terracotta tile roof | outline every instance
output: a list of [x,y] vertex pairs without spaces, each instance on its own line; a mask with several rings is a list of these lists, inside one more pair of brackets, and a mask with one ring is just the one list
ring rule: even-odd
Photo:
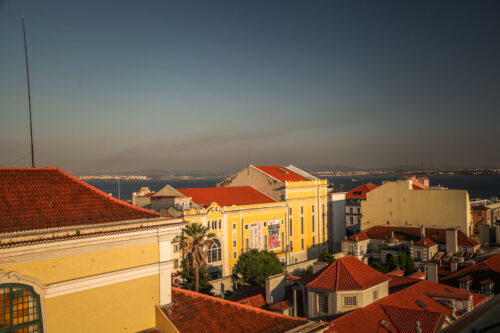
[[366,232],[363,232],[359,233],[352,235],[348,237],[348,240],[355,241],[361,241],[369,239],[368,234]]
[[[377,226],[376,226],[374,226],[366,231],[369,239],[389,239],[391,236],[391,232],[394,231],[395,237],[401,241],[408,241],[412,240],[415,242],[419,241],[421,237],[421,232],[420,228],[406,227]],[[437,243],[444,244],[446,243],[446,229],[430,228],[425,228],[425,236],[433,241]],[[457,232],[457,237],[458,245],[467,246],[475,246],[480,244],[478,243],[459,230]]]
[[390,278],[372,268],[353,256],[347,256],[337,260],[331,264],[314,274],[306,285],[307,288],[311,288],[334,291],[362,290],[389,280]]
[[399,291],[412,285],[421,281],[421,279],[417,279],[409,277],[399,276],[388,276],[392,279],[389,282],[389,293],[391,294],[395,292]]
[[426,278],[426,274],[424,272],[418,271],[413,273],[407,276],[409,277],[407,278],[411,278],[418,279],[422,280]]
[[267,304],[265,298],[263,294],[260,294],[253,296],[243,299],[236,301],[237,303],[247,305],[252,307],[261,308],[265,308]]
[[429,247],[434,245],[438,245],[433,240],[428,237],[424,237],[426,238],[421,239],[418,241],[413,244],[415,245]]
[[265,173],[282,182],[287,181],[307,181],[310,180],[294,172],[289,170],[282,166],[253,166],[256,168]]
[[[341,333],[348,332],[415,332],[416,321],[420,322],[420,326],[423,332],[436,332],[439,324],[443,316],[451,316],[451,308],[439,302],[436,298],[443,298],[444,295],[453,295],[453,297],[468,297],[468,292],[455,288],[425,280],[414,284],[400,291],[383,298],[365,307],[350,312],[339,318],[332,321],[333,324],[328,331]],[[488,299],[489,297],[475,293],[471,293],[473,302],[473,307],[476,307]],[[460,316],[459,312],[454,314]],[[439,296],[429,296],[434,294]]]
[[95,224],[153,218],[159,218],[160,214],[141,208],[137,207],[112,197],[58,168],[50,167],[48,168],[0,168],[0,233],[7,233],[39,229]]
[[246,332],[250,333],[257,332],[284,332],[308,323],[307,319],[287,316],[206,295],[172,287],[172,306],[164,309],[164,312],[173,324],[181,333],[188,332]]
[[269,306],[269,309],[280,311],[283,311],[292,307],[293,307],[293,305],[290,301],[286,300],[284,300],[282,301],[277,303]]
[[260,294],[264,294],[265,292],[265,288],[260,286],[245,285],[241,285],[231,296],[229,300],[232,301],[236,302],[247,298],[250,297],[256,296]]
[[[496,254],[475,264],[459,270],[447,276],[440,280],[440,283],[448,284],[457,287],[459,286],[459,281],[462,280],[464,281],[468,279],[472,280],[471,290],[481,290],[480,282],[487,279],[494,281],[500,281],[500,254]],[[493,292],[496,293],[500,293],[500,282],[494,283]]]
[[223,187],[201,188],[178,189],[179,192],[188,197],[192,197],[194,203],[207,207],[213,202],[217,203],[221,206],[244,205],[248,205],[264,203],[271,203],[276,202],[275,200],[258,191],[250,186],[237,186],[233,187]]
[[378,186],[374,184],[363,184],[351,190],[346,194],[346,198],[355,199],[366,199],[366,193],[376,188]]
[[394,269],[394,270],[387,273],[385,274],[389,276],[396,277],[403,276],[405,272],[399,268],[398,268]]

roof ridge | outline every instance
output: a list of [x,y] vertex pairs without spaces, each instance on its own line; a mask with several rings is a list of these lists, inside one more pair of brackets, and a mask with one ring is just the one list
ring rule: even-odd
[[149,213],[158,217],[160,217],[160,214],[150,210],[141,207],[135,206],[124,201],[111,196],[91,185],[74,176],[63,170],[57,167],[51,167],[63,175],[98,194],[104,197],[109,200],[113,201],[123,206],[144,212]]
[[264,174],[274,179],[279,182],[282,182],[276,178],[275,177],[260,169],[258,166],[250,165],[252,167]]
[[294,320],[306,322],[308,321],[307,319],[298,317],[294,317],[280,314],[262,309],[258,308],[252,306],[231,301],[200,293],[184,289],[178,288],[172,286],[172,290],[174,290],[190,295],[204,298],[208,299],[212,301],[224,303],[232,306],[244,308],[246,310],[253,311],[258,313],[262,313],[267,315]]

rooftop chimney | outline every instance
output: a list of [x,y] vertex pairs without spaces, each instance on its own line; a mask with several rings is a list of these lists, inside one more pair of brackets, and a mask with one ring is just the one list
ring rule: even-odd
[[436,263],[429,262],[428,264],[427,262],[427,280],[438,283],[438,267]]
[[457,230],[453,228],[450,228],[446,230],[446,252],[449,253],[453,253],[453,254],[458,252],[458,251]]
[[453,272],[457,271],[458,265],[457,261],[454,260],[450,262],[450,271]]
[[423,239],[425,238],[425,226],[423,225],[419,228],[421,229],[421,233],[420,238]]
[[266,304],[274,304],[281,301],[285,299],[285,273],[281,273],[268,277],[266,280],[265,288]]

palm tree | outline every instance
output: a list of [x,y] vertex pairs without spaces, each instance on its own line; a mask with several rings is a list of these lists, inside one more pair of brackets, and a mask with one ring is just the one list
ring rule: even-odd
[[183,234],[180,239],[180,246],[183,251],[187,264],[189,270],[194,269],[195,292],[199,292],[199,269],[205,265],[207,256],[206,250],[212,245],[215,234],[213,233],[208,233],[208,227],[205,227],[201,224],[196,222],[188,224],[184,229]]

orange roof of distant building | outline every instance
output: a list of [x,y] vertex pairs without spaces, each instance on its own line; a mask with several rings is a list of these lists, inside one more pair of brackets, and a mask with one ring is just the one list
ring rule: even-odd
[[413,273],[409,275],[408,274],[408,278],[421,279],[425,279],[426,275],[424,272],[418,271]]
[[398,267],[397,268],[385,274],[387,275],[395,277],[398,276],[403,276],[405,272]]
[[363,184],[351,190],[346,194],[346,198],[355,199],[366,199],[366,194],[377,187],[377,185],[373,184]]
[[339,259],[319,271],[308,279],[303,281],[308,282],[305,287],[310,288],[334,291],[361,290],[374,286],[389,280],[390,278],[372,268],[353,256],[346,256]]
[[287,316],[249,306],[194,292],[172,287],[172,306],[164,309],[164,312],[179,332],[246,332],[250,333],[257,332],[284,332],[308,323],[307,319]]
[[45,168],[0,168],[0,233],[6,233],[71,226],[88,225],[153,218],[159,218],[160,214],[141,208],[132,205],[112,197],[58,168],[52,167]]
[[363,233],[359,233],[349,236],[348,239],[352,241],[361,241],[369,239],[367,233],[365,232],[361,232]]
[[269,306],[269,309],[280,311],[283,311],[292,307],[293,305],[290,301],[286,300],[284,300],[282,301]]
[[[459,285],[458,281],[464,281],[469,280],[473,282],[471,288],[475,290],[480,290],[480,282],[488,279],[494,281],[500,281],[500,254],[496,254],[486,259],[462,269],[456,271],[440,280],[441,283],[449,284],[455,286]],[[494,293],[500,293],[500,282],[494,284]]]
[[418,241],[413,244],[415,245],[429,247],[434,245],[438,245],[433,240],[428,237],[424,237],[426,238],[421,239]]
[[389,282],[389,291],[392,295],[393,292],[399,291],[421,281],[421,279],[417,279],[409,277],[401,276],[388,276],[392,279]]
[[215,202],[221,206],[246,205],[277,202],[275,200],[260,192],[250,186],[236,186],[234,187],[222,187],[200,188],[178,189],[179,192],[188,197],[192,198],[193,202],[203,206],[208,206],[213,202]]
[[[468,299],[469,293],[470,292],[429,281],[423,280],[398,292],[394,293],[379,300],[367,306],[355,310],[339,318],[332,321],[333,325],[329,327],[329,332],[345,333],[350,332],[376,332],[380,331],[387,332],[414,332],[416,325],[416,321],[420,321],[422,332],[435,332],[443,316],[451,317],[451,312],[450,307],[438,301],[438,299],[443,297],[461,299]],[[472,297],[473,306],[476,307],[488,299],[487,296],[475,293],[470,293]],[[454,315],[460,316],[458,312]]]
[[[405,227],[383,226],[374,226],[366,231],[369,239],[388,239],[391,237],[391,233],[394,232],[396,238],[401,241],[408,241],[412,240],[415,242],[419,241],[421,237],[421,229],[414,227]],[[425,236],[437,243],[444,244],[446,243],[446,229],[430,228],[425,228]],[[466,234],[459,230],[457,230],[457,235],[458,245],[467,246],[475,246],[480,244],[467,236]]]
[[253,166],[256,168],[265,173],[282,182],[287,181],[306,181],[310,180],[282,166]]
[[254,296],[253,296],[236,301],[238,303],[254,307],[259,308],[265,308],[267,303],[263,294],[259,294]]

